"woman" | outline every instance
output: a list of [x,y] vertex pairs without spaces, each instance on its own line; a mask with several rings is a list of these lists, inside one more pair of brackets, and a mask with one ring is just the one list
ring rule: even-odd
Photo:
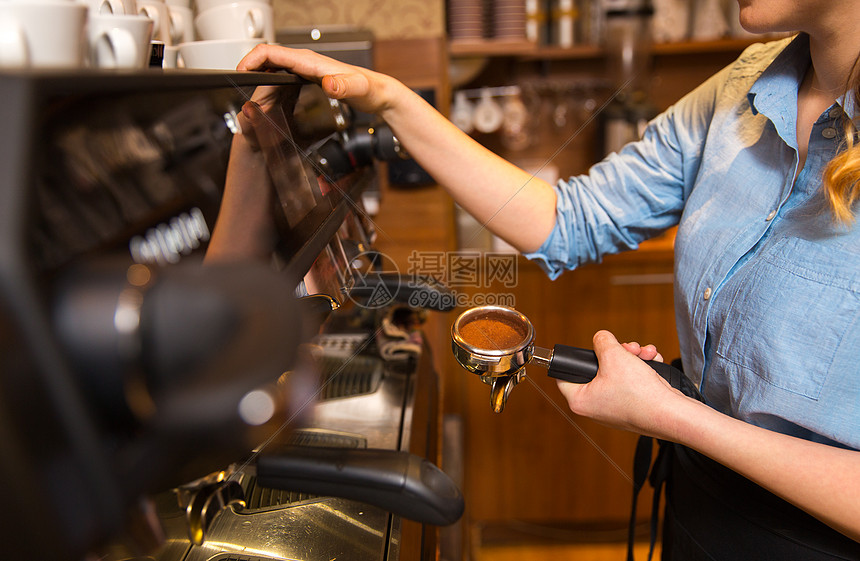
[[[609,253],[628,249],[676,224],[676,310],[685,372],[702,390],[708,405],[680,395],[637,358],[660,358],[652,346],[622,345],[607,331],[593,337],[601,371],[586,385],[558,383],[573,412],[614,426],[682,444],[669,481],[664,556],[680,559],[860,559],[860,485],[860,375],[853,352],[860,344],[860,230],[854,224],[860,162],[852,119],[857,115],[860,0],[740,0],[741,25],[753,32],[800,31],[794,38],[751,47],[737,60],[652,122],[643,138],[592,168],[587,176],[574,178],[553,188],[482,148],[393,78],[333,61],[309,52],[262,45],[247,55],[238,69],[284,68],[320,82],[327,94],[384,118],[412,156],[468,211],[498,235],[543,265],[551,276]],[[733,498],[719,505],[723,475],[707,466],[709,457],[787,501],[775,501],[740,482],[727,482],[738,502],[757,502],[734,519]],[[699,513],[684,500],[694,494],[713,503]],[[759,518],[758,502],[778,519]],[[790,503],[802,509],[780,520]]]

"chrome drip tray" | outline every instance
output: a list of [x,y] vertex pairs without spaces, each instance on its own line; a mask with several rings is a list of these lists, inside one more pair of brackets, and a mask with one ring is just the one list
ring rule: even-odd
[[[187,531],[181,517],[175,518],[168,532],[170,544],[156,560],[161,561],[259,561],[299,559],[310,561],[327,561],[334,558],[361,561],[381,561],[392,546],[394,517],[388,512],[377,507],[341,498],[278,490],[260,485],[257,480],[256,465],[243,466],[234,476],[243,489],[246,501],[244,509],[227,508],[213,519],[204,544],[192,547],[184,536]],[[409,424],[403,420],[410,418],[414,388],[412,374],[392,371],[381,358],[370,353],[374,345],[371,333],[355,334],[320,335],[314,342],[322,351],[317,357],[320,366],[319,389],[316,401],[310,405],[301,425],[276,436],[258,451],[264,453],[267,446],[289,445],[398,450],[409,437]]]

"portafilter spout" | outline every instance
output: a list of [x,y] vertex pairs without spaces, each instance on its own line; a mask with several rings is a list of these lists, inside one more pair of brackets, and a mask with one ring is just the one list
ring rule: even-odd
[[[525,366],[532,361],[546,368],[550,377],[574,383],[587,383],[597,375],[598,361],[593,350],[556,344],[552,349],[545,349],[534,345],[535,330],[528,318],[513,308],[498,306],[481,306],[468,309],[457,317],[452,326],[452,349],[458,363],[468,371],[479,375],[482,381],[491,386],[491,405],[496,413],[501,413],[512,390],[525,376]],[[661,376],[686,395],[701,400],[698,390],[680,371],[665,363],[654,361],[644,361]]]

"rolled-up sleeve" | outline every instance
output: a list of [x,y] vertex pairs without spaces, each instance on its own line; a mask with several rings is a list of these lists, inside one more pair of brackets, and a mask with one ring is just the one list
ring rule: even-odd
[[714,101],[721,78],[719,73],[649,123],[641,140],[629,144],[593,166],[587,174],[560,181],[555,187],[557,198],[555,227],[539,249],[524,256],[534,261],[554,280],[566,269],[573,269],[585,263],[600,262],[605,255],[636,249],[642,241],[660,234],[678,223],[686,200],[698,171],[702,146],[713,111]]

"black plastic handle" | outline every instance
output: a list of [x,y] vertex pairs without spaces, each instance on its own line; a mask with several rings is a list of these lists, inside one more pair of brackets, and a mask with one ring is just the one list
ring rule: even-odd
[[464,510],[464,499],[458,487],[449,476],[428,460],[407,452],[381,449],[355,449],[301,446],[285,446],[259,457],[257,461],[257,475],[259,484],[271,488],[351,499],[376,506],[408,519],[439,526],[450,525],[460,518]]
[[[597,357],[593,350],[563,345],[554,345],[553,354],[548,369],[548,375],[553,378],[574,383],[588,383],[597,375],[598,363]],[[644,361],[663,378],[668,381],[673,388],[677,389],[687,396],[703,402],[703,399],[697,388],[682,371],[675,368],[669,364],[657,361]]]

